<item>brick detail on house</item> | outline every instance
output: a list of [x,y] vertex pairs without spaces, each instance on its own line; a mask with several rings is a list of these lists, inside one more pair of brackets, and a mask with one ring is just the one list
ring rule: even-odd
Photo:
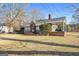
[[49,36],[64,36],[65,32],[51,32],[50,34],[49,32]]

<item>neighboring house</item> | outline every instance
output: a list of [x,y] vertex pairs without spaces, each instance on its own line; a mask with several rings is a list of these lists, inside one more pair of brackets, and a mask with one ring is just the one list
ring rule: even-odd
[[3,24],[4,25],[0,25],[0,33],[12,33],[13,31],[13,27],[9,27]]
[[[48,19],[46,19],[38,20],[34,22],[36,27],[36,31],[40,31],[39,26],[40,25],[46,23],[51,23],[52,25],[52,32],[55,31],[57,30],[55,29],[57,29],[59,24],[62,24],[63,28],[62,27],[62,31],[64,31],[64,25],[66,18],[64,17],[55,18],[51,18],[51,15],[49,13]],[[30,28],[31,23],[27,23],[24,27],[25,29],[25,33],[31,32],[29,31],[33,29]],[[33,22],[33,21],[32,20],[32,22]]]

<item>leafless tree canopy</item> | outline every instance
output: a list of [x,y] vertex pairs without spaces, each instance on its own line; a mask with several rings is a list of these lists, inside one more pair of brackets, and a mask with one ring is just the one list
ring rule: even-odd
[[11,27],[11,26],[15,28],[13,29],[21,29],[19,28],[23,25],[24,19],[24,15],[25,17],[23,10],[19,8],[18,9],[12,10],[6,14],[6,25],[10,27]]
[[[33,9],[31,11],[25,10],[20,7],[17,6],[18,4],[12,4],[12,7],[11,8],[9,8],[9,10],[6,10],[2,12],[4,13],[3,18],[5,19],[5,22],[4,22],[8,27],[13,27],[15,30],[19,30],[21,26],[23,26],[26,25],[26,23],[30,22],[30,21],[35,21],[35,20],[38,20],[43,18],[43,13],[40,10],[37,9]],[[0,9],[2,11],[2,9],[4,10],[2,7],[4,4],[2,4]],[[1,8],[2,8],[2,9]],[[28,9],[28,8],[27,9]]]
[[43,19],[44,15],[43,14],[40,10],[36,9],[32,9],[29,14],[30,16],[30,20],[33,21],[31,20],[35,21],[38,20]]

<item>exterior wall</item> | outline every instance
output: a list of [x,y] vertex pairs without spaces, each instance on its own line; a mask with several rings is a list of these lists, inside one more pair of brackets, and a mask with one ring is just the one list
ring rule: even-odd
[[0,30],[1,34],[2,32],[6,33],[13,32],[13,27],[9,28],[8,26],[1,26],[0,28],[1,32]]
[[59,27],[56,25],[52,25],[52,32],[56,32],[54,31]]
[[[58,27],[58,23],[57,25],[56,23],[52,25],[52,32],[56,32],[55,31]],[[30,30],[30,26],[26,26],[25,28],[25,32],[29,32]],[[40,29],[39,30],[39,26],[40,25],[36,26],[36,30],[39,31]],[[29,23],[29,25],[30,25],[30,24]],[[62,23],[62,25],[63,25],[63,24]]]
[[[28,33],[29,31],[30,33],[30,26],[26,26],[24,30],[24,32]],[[36,25],[36,30],[39,31],[40,30],[38,25],[37,27]]]
[[30,30],[30,26],[26,26],[28,27],[25,27],[24,32],[29,32]]
[[2,26],[1,32],[9,33],[7,32],[9,32],[9,28],[6,26]]
[[[52,32],[57,32],[55,30],[57,29],[59,24],[62,24],[63,26],[64,21],[50,21],[45,23],[52,23]],[[39,26],[39,25],[44,24],[43,20],[42,22],[37,22],[35,23],[36,27],[36,31],[38,31],[39,32],[40,31]],[[24,31],[26,32],[30,32],[30,24],[29,22],[28,26],[26,26]],[[64,27],[61,29],[64,30]]]
[[36,30],[40,30],[38,25],[37,27],[36,25]]

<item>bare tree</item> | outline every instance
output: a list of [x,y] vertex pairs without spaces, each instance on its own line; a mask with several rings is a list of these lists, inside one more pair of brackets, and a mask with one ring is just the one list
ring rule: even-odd
[[12,27],[16,30],[19,30],[20,28],[23,24],[24,20],[24,15],[25,17],[23,10],[19,8],[18,9],[12,10],[6,14],[6,25],[10,27]]
[[74,28],[75,31],[79,31],[78,28],[79,30],[79,8],[75,8],[74,13],[73,11],[72,19],[74,19],[70,22],[73,24]]
[[[20,7],[16,6],[19,4],[12,4],[12,7],[9,7],[9,10],[7,10],[4,12],[4,16],[3,17],[5,20],[6,25],[9,27],[13,27],[15,30],[18,29],[26,23],[28,23],[28,21],[32,21],[33,20],[34,21],[42,19],[44,16],[43,14],[40,10],[36,9],[32,9],[29,13],[27,10],[26,15],[27,13],[26,17],[25,14],[24,10]],[[26,7],[27,7],[27,6],[26,5]]]
[[44,18],[44,16],[42,12],[40,10],[36,9],[32,9],[30,13],[29,12],[30,16],[30,21],[34,21],[39,20]]
[[79,8],[75,10],[73,15],[72,16],[74,20],[75,23],[79,23]]

